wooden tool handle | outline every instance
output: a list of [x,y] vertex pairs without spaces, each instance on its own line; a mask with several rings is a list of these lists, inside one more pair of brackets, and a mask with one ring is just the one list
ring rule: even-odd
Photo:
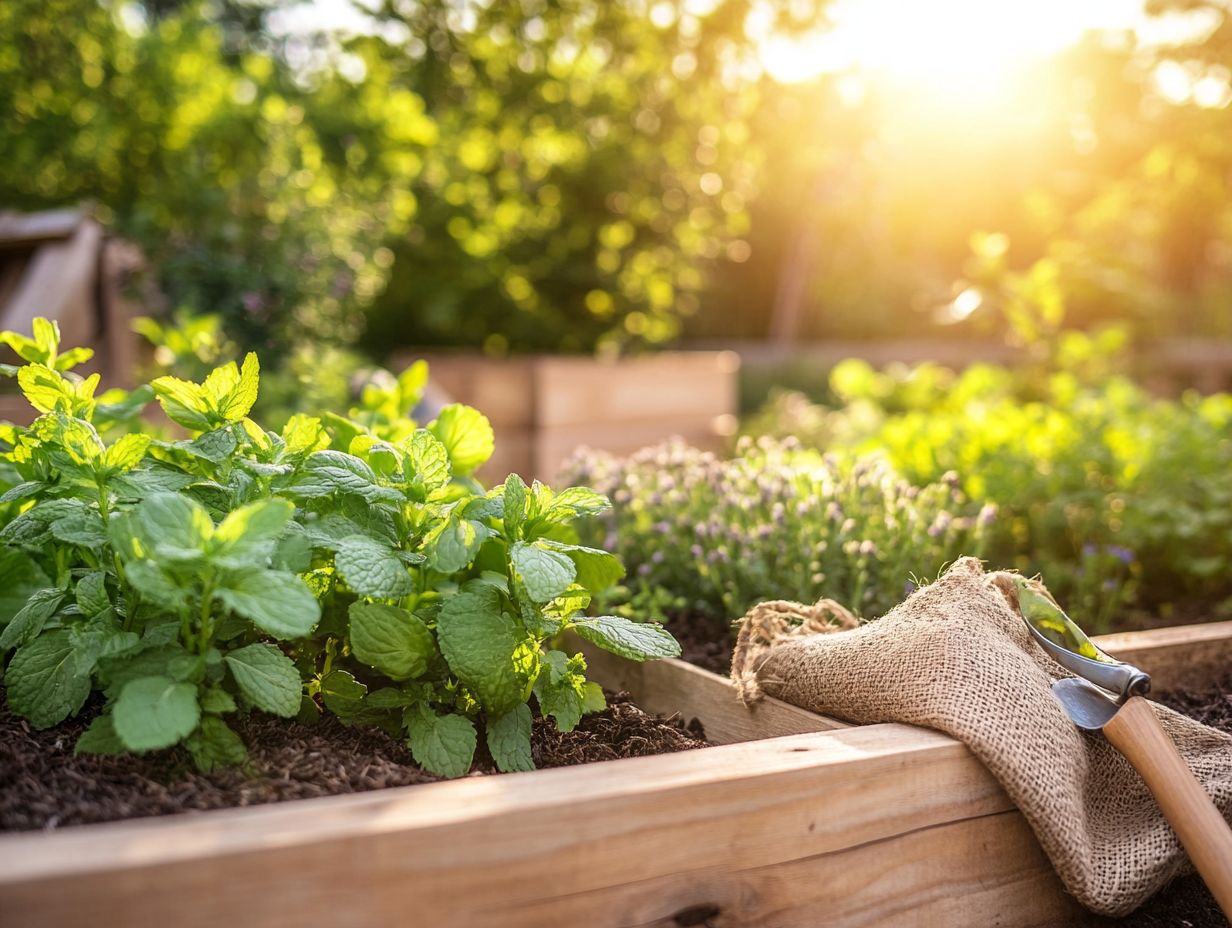
[[1232,830],[1203,787],[1193,775],[1147,701],[1140,697],[1131,697],[1103,727],[1104,735],[1130,762],[1141,776],[1183,845],[1196,869],[1227,916],[1232,920]]

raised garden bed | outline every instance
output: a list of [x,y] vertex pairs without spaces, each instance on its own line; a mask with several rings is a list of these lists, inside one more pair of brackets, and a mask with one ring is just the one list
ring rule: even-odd
[[[607,687],[627,689],[644,709],[699,719],[715,747],[704,750],[233,810],[0,837],[0,912],[22,928],[88,923],[99,928],[175,924],[300,925],[326,918],[354,926],[398,924],[410,917],[424,925],[510,926],[570,923],[589,925],[1012,925],[1080,924],[1085,915],[1064,892],[1024,820],[986,770],[963,745],[941,734],[901,725],[848,726],[769,700],[749,711],[738,704],[722,678],[677,660],[622,666],[593,654],[592,675]],[[1101,646],[1155,674],[1157,690],[1215,684],[1232,663],[1232,622],[1108,636]]]

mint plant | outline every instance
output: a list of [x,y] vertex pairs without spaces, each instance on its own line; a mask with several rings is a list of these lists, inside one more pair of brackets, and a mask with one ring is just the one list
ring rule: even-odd
[[[279,433],[263,429],[249,417],[260,386],[257,356],[218,367],[200,383],[165,376],[136,391],[94,397],[99,379],[73,373],[89,352],[60,352],[56,324],[40,319],[31,338],[5,332],[1,337],[27,364],[5,368],[40,415],[29,427],[0,425],[0,651],[11,652],[4,678],[10,707],[38,727],[50,727],[78,712],[95,691],[105,707],[76,745],[80,752],[148,751],[183,744],[201,769],[243,762],[247,750],[227,721],[234,713],[257,710],[307,722],[328,711],[346,723],[378,725],[404,735],[418,763],[437,774],[456,777],[469,770],[481,734],[500,770],[531,769],[531,700],[564,731],[604,704],[601,689],[585,679],[585,658],[560,649],[566,631],[632,660],[676,655],[679,647],[663,628],[614,616],[587,616],[591,599],[624,576],[615,555],[579,544],[573,521],[606,510],[607,498],[581,487],[555,491],[513,476],[488,492],[471,475],[493,452],[492,428],[476,409],[450,405],[423,428],[408,416],[428,374],[422,364],[362,398],[352,415],[294,416]],[[153,396],[184,436],[175,438],[135,417]]]

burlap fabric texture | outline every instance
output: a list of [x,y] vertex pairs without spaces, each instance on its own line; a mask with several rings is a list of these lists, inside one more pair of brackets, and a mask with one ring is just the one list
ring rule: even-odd
[[[1087,908],[1107,916],[1128,914],[1189,865],[1184,852],[1136,771],[1101,735],[1081,732],[1069,719],[1049,688],[1054,680],[1070,675],[1034,643],[1019,613],[1011,574],[984,572],[979,561],[967,557],[955,563],[939,580],[921,589],[881,619],[857,627],[849,613],[827,600],[811,607],[772,602],[753,609],[743,620],[731,675],[746,702],[767,694],[819,713],[862,724],[899,722],[935,728],[965,742],[990,770],[1024,814],[1068,890]],[[1161,722],[1225,816],[1232,819],[1232,738],[1156,704]]]

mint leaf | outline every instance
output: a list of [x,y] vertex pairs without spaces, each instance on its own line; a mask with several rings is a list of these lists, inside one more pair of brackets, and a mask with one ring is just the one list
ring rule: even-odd
[[505,535],[509,540],[515,540],[520,537],[521,529],[526,517],[527,509],[527,488],[521,477],[516,474],[510,474],[505,480],[503,492],[503,519]]
[[58,723],[81,708],[90,692],[90,675],[79,672],[68,631],[55,630],[41,636],[16,651],[5,674],[8,702],[13,711],[27,719],[37,728],[48,728]]
[[147,498],[131,511],[131,517],[127,524],[141,546],[136,555],[146,558],[155,557],[158,550],[198,550],[213,533],[213,523],[204,507],[193,499],[178,493],[156,493]]
[[407,456],[407,477],[419,491],[419,495],[422,500],[427,500],[448,484],[451,478],[449,458],[445,447],[431,433],[424,429],[418,429],[402,444]]
[[515,542],[510,549],[510,560],[523,581],[529,596],[535,603],[545,603],[559,596],[573,583],[576,573],[575,565],[568,555],[534,544]]
[[545,539],[540,539],[536,544],[567,555],[574,563],[576,570],[576,582],[591,592],[596,594],[605,590],[624,576],[625,570],[619,559],[615,555],[602,550]]
[[50,532],[57,540],[90,548],[102,547],[108,541],[106,530],[98,511],[83,508],[60,518],[50,524]]
[[48,587],[50,582],[43,570],[25,553],[14,548],[0,546],[0,577],[4,578],[0,586],[0,625],[8,622],[19,611],[24,608],[31,595],[37,590]]
[[580,637],[624,658],[639,661],[661,658],[678,657],[682,651],[674,638],[663,626],[649,622],[635,622],[619,616],[578,617],[570,626]]
[[404,722],[408,730],[408,743],[414,758],[424,769],[440,776],[452,778],[463,776],[469,771],[477,742],[477,736],[473,723],[464,716],[453,714],[440,716],[421,702],[404,713]]
[[308,634],[320,619],[320,605],[313,594],[299,577],[288,572],[255,568],[249,570],[231,573],[216,592],[217,597],[231,610],[254,623],[257,627],[279,638],[297,638]]
[[115,731],[111,715],[101,715],[95,719],[87,729],[78,739],[74,747],[74,754],[88,754],[111,755],[119,754],[125,752],[125,746]]
[[567,523],[579,517],[597,515],[612,507],[606,496],[584,487],[570,487],[555,495],[541,514],[543,520],[553,523]]
[[290,718],[298,714],[303,690],[301,680],[293,662],[274,645],[258,642],[223,655],[241,693],[258,708],[275,715]]
[[178,682],[164,676],[152,676],[136,679],[125,684],[115,704],[112,717],[116,733],[127,748],[134,751],[154,750],[174,745],[194,731],[200,721],[200,710],[197,699],[196,686],[190,683]]
[[200,385],[171,376],[163,376],[152,381],[150,385],[165,413],[172,421],[192,431],[206,431],[212,427],[213,422],[209,414],[210,404],[205,392]]
[[349,586],[356,592],[364,596],[387,599],[400,597],[412,591],[413,585],[405,565],[393,549],[364,535],[353,535],[342,540],[338,547],[335,558],[336,567]]
[[389,605],[357,602],[351,605],[349,611],[352,652],[358,659],[380,671],[397,682],[422,675],[436,651],[434,640],[426,625],[414,613]]
[[93,616],[102,612],[111,605],[106,589],[106,574],[102,571],[91,571],[83,576],[78,582],[75,589],[75,598],[78,606],[84,615]]
[[131,433],[123,436],[104,452],[102,459],[102,463],[105,469],[112,473],[117,473],[130,471],[138,465],[144,457],[151,441],[151,436],[135,433]]
[[477,410],[461,404],[452,404],[443,408],[436,419],[427,428],[444,446],[451,462],[453,473],[457,476],[468,476],[489,459],[494,451],[494,436],[489,420]]
[[354,724],[362,715],[364,711],[363,700],[368,688],[346,671],[334,670],[320,678],[320,694],[327,709],[332,712],[345,724]]
[[233,511],[218,524],[213,535],[213,553],[235,559],[247,559],[250,564],[263,564],[271,555],[275,542],[284,530],[294,514],[294,505],[287,500],[277,499],[264,499]]
[[501,612],[500,595],[495,588],[484,585],[476,585],[456,594],[444,604],[437,616],[437,636],[440,649],[453,673],[475,693],[479,700],[489,712],[499,714],[507,711],[523,699],[524,681],[515,670],[514,654],[519,645],[515,622]]
[[339,493],[356,495],[371,503],[381,501],[402,502],[402,495],[391,488],[382,487],[377,483],[375,474],[368,464],[356,456],[339,451],[328,449],[314,452],[305,459],[304,468],[300,476],[287,491],[293,495],[305,498],[319,498]]
[[436,526],[424,539],[424,546],[428,553],[429,562],[433,569],[443,573],[453,573],[464,569],[469,566],[484,543],[492,534],[490,529],[480,523],[461,518],[454,512],[450,517]]
[[531,748],[532,716],[529,707],[524,703],[516,706],[508,712],[495,718],[489,718],[486,730],[486,742],[498,769],[504,772],[526,771],[534,769]]
[[226,397],[218,405],[218,412],[229,421],[234,422],[240,421],[249,414],[258,397],[259,379],[259,362],[256,354],[250,351],[246,356],[241,367],[238,382]]
[[58,589],[44,589],[35,592],[31,595],[23,608],[19,610],[12,620],[0,633],[0,650],[6,650],[31,641],[41,633],[47,622],[55,614],[66,595],[65,591]]
[[185,742],[185,746],[191,755],[198,770],[208,773],[220,767],[243,763],[247,756],[247,751],[242,739],[218,716],[207,715],[202,717],[199,728],[189,736]]

